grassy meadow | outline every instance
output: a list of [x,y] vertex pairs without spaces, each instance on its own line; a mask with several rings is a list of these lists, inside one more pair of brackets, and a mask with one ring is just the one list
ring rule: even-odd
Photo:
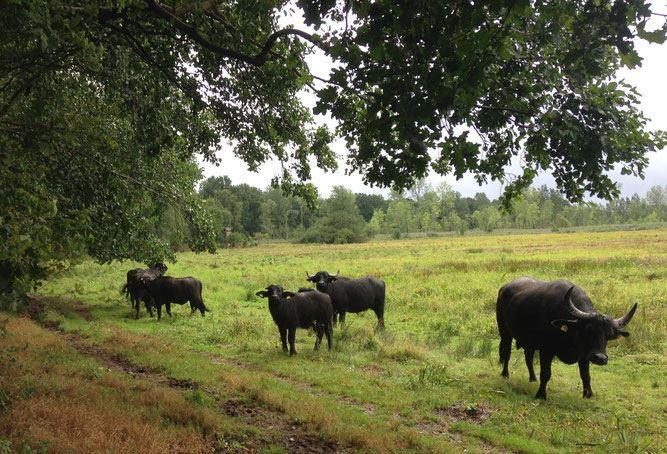
[[[137,321],[128,301],[119,294],[127,270],[141,265],[127,262],[104,265],[84,261],[41,287],[31,319],[0,313],[0,419],[0,452],[267,452],[593,452],[666,452],[667,428],[667,229],[637,231],[519,234],[389,240],[350,245],[261,244],[255,248],[222,250],[215,255],[183,253],[168,267],[167,276],[195,276],[203,282],[203,295],[210,314],[190,316],[190,306],[172,306],[173,318],[151,319],[143,308]],[[593,399],[583,399],[578,367],[555,360],[545,402],[534,399],[538,384],[529,382],[522,351],[513,350],[508,380],[500,376],[495,304],[499,287],[522,274],[546,280],[567,278],[585,289],[599,311],[618,318],[638,302],[637,314],[627,328],[631,336],[608,344],[609,365],[591,367]],[[266,303],[254,293],[272,283],[293,290],[308,285],[305,272],[338,271],[347,277],[375,276],[387,282],[385,332],[375,332],[376,319],[372,311],[347,315],[347,325],[334,330],[334,350],[313,351],[313,331],[298,330],[295,357],[285,355]]]

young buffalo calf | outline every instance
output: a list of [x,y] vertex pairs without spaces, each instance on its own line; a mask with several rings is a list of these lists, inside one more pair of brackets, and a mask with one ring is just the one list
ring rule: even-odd
[[332,346],[332,323],[333,311],[330,297],[324,293],[316,292],[293,293],[285,290],[279,285],[270,285],[265,290],[259,291],[255,295],[269,300],[269,309],[274,321],[279,329],[282,343],[283,351],[287,351],[286,337],[289,337],[290,349],[290,355],[296,354],[295,345],[295,333],[297,327],[306,329],[313,327],[317,337],[315,344],[315,351],[319,348],[323,335],[326,334],[329,350]]

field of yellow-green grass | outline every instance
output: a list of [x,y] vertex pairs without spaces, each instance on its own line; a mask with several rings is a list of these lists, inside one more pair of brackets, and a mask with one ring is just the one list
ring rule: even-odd
[[[667,442],[667,229],[638,231],[497,235],[378,241],[351,245],[262,244],[248,249],[221,250],[217,255],[179,254],[177,263],[168,263],[167,276],[193,276],[202,280],[207,316],[190,315],[190,308],[172,305],[173,318],[151,319],[142,307],[139,321],[121,293],[126,271],[142,265],[130,262],[106,265],[84,262],[45,283],[24,315],[0,313],[0,452],[269,452],[560,452],[663,452]],[[578,368],[554,361],[547,402],[533,399],[538,385],[529,382],[522,352],[513,350],[508,380],[500,376],[495,304],[499,287],[519,276],[571,280],[586,291],[599,311],[618,318],[638,302],[637,314],[627,328],[631,336],[608,344],[609,365],[591,367],[593,399],[583,399]],[[266,303],[254,293],[272,283],[293,291],[308,285],[305,274],[322,270],[354,278],[372,274],[386,282],[385,332],[376,332],[374,313],[348,314],[346,326],[334,329],[334,349],[313,351],[314,333],[299,329],[294,358],[284,354]]]

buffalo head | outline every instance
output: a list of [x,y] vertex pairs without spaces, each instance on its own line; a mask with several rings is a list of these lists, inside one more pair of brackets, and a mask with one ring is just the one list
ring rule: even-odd
[[161,276],[165,274],[167,270],[167,266],[163,263],[162,262],[158,262],[152,267],[150,268],[156,270],[159,274]]
[[317,290],[321,292],[328,293],[331,285],[338,279],[340,271],[338,270],[335,275],[330,274],[326,271],[320,271],[313,275],[309,274],[306,270],[307,280],[316,284]]
[[608,315],[595,312],[585,312],[578,309],[572,302],[571,295],[573,286],[565,294],[564,301],[571,317],[567,319],[558,319],[551,321],[551,325],[564,332],[576,337],[585,355],[586,359],[597,365],[606,365],[608,360],[606,352],[606,345],[608,341],[616,339],[620,336],[628,337],[630,333],[620,330],[630,322],[637,308],[636,302],[629,312],[619,319],[613,319]]
[[270,285],[264,290],[256,291],[256,295],[262,298],[268,298],[270,303],[280,302],[284,299],[292,297],[295,295],[293,292],[285,291],[281,285]]

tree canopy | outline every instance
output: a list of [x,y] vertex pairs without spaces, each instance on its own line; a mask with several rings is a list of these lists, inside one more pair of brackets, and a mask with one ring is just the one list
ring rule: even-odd
[[[637,66],[640,61],[631,41],[635,36],[663,43],[667,27],[647,31],[651,8],[643,0],[538,2],[522,0],[492,0],[488,2],[365,0],[234,1],[186,0],[164,3],[157,0],[111,0],[95,2],[72,0],[1,0],[0,5],[0,211],[0,295],[20,295],[65,260],[85,252],[100,261],[131,258],[147,262],[171,255],[170,245],[157,234],[162,218],[177,213],[185,222],[190,248],[199,251],[215,248],[213,228],[193,189],[200,178],[196,157],[221,164],[215,153],[226,140],[252,170],[272,158],[281,163],[282,171],[272,183],[312,204],[318,196],[310,180],[312,163],[325,170],[336,169],[336,157],[329,145],[336,135],[317,123],[298,95],[310,89],[318,98],[314,113],[329,113],[338,123],[335,133],[347,140],[349,165],[370,184],[406,189],[432,169],[441,174],[473,172],[481,183],[493,178],[506,181],[505,204],[529,185],[538,170],[549,169],[569,200],[580,200],[585,192],[608,199],[618,195],[618,189],[604,172],[619,164],[625,172],[642,176],[647,152],[665,146],[665,133],[647,131],[633,88],[611,79],[620,65]],[[316,48],[336,63],[327,78],[315,77],[305,59]],[[512,177],[506,170],[515,157],[521,158],[522,174]],[[314,32],[283,25],[301,17]]]

